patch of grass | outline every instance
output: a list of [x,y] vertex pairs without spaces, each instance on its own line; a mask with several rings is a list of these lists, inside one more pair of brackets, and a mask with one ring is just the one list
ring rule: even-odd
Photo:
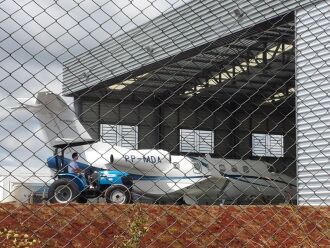
[[12,247],[18,248],[23,247],[34,247],[40,244],[40,240],[34,238],[29,236],[28,234],[22,234],[17,231],[12,230],[5,228],[1,228],[0,231],[0,238],[2,238],[9,242],[10,244],[11,242]]
[[122,240],[121,244],[117,247],[124,248],[136,248],[140,247],[142,239],[149,229],[146,224],[147,224],[147,217],[146,213],[142,210],[141,206],[137,205],[133,208],[134,213],[135,211],[133,219],[131,220],[129,224],[128,231],[129,237],[122,235],[116,237],[122,239]]

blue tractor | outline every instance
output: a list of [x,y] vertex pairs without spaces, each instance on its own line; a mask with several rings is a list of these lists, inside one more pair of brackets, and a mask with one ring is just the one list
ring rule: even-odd
[[87,165],[82,163],[77,162],[79,167],[83,173],[76,174],[76,173],[68,173],[68,164],[70,163],[70,159],[64,157],[64,152],[66,148],[74,146],[83,145],[79,143],[74,144],[56,145],[54,154],[55,155],[47,159],[47,166],[55,172],[54,181],[50,186],[48,190],[48,200],[52,203],[67,203],[71,202],[86,203],[89,199],[99,197],[104,197],[107,203],[125,204],[132,202],[132,193],[131,191],[133,183],[128,174],[124,172],[112,170],[105,170]]

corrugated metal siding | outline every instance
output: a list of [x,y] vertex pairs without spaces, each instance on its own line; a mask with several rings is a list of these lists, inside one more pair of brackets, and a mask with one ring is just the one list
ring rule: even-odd
[[[142,26],[108,41],[97,47],[72,59],[68,60],[64,65],[64,71],[63,75],[64,79],[63,90],[64,94],[69,94],[96,85],[101,82],[133,71],[147,65],[191,49],[198,46],[211,42],[235,32],[239,31],[283,14],[310,3],[310,0],[266,0],[262,1],[258,0],[245,1],[239,0],[207,0],[203,1],[197,0],[189,3],[177,9],[160,16]],[[245,15],[239,22],[234,16],[233,11],[238,8],[244,11]],[[152,57],[145,51],[145,47],[150,45],[154,48]]]
[[105,124],[101,124],[100,131],[100,136],[103,142],[109,143],[109,144],[128,148],[133,149],[138,149],[138,126],[117,125]]
[[157,128],[154,127],[157,125],[157,116],[153,107],[145,104],[137,106],[139,104],[133,104],[129,105],[118,102],[92,102],[89,100],[82,100],[80,114],[82,122],[87,131],[96,139],[100,138],[100,123],[131,126],[137,126],[139,135],[138,147],[142,149],[154,147],[157,142]]
[[297,11],[296,18],[296,58],[297,108],[297,145],[298,203],[302,205],[330,205],[330,115],[329,111],[330,107],[330,84],[329,80],[330,66],[329,68],[330,58],[329,42],[330,36],[330,0],[326,0],[303,8]]
[[283,135],[266,134],[262,134],[252,133],[252,155],[254,156],[258,156],[263,157],[261,156],[274,157],[283,157],[283,152],[284,148],[283,143]]
[[210,130],[196,130],[184,129],[180,129],[180,152],[183,152],[214,153],[214,131]]

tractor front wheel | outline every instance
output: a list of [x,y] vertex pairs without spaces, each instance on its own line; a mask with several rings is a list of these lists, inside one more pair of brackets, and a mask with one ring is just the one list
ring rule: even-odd
[[105,198],[107,203],[122,204],[126,204],[131,202],[131,200],[132,196],[130,191],[126,186],[122,185],[111,185],[105,192]]

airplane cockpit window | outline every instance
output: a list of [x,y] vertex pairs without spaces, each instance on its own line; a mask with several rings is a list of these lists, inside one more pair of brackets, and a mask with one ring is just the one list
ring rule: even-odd
[[245,173],[249,173],[250,171],[249,167],[245,165],[241,168],[243,168],[243,172]]
[[192,162],[194,166],[194,172],[197,173],[201,173],[202,171],[202,163],[200,161],[196,160],[195,160]]
[[191,160],[194,167],[194,171],[197,172],[195,173],[202,172],[203,168],[203,167],[208,170],[209,169],[209,165],[205,162],[199,160],[195,158],[192,158],[191,156]]
[[231,165],[231,168],[232,172],[238,172],[238,170],[236,166],[237,165]]
[[271,165],[267,167],[269,172],[272,173],[276,173],[276,170],[274,166],[272,165]]
[[226,170],[225,165],[221,164],[219,166],[219,172],[225,172]]
[[202,161],[200,161],[201,165],[204,167],[208,169],[209,167],[208,163],[206,163]]

